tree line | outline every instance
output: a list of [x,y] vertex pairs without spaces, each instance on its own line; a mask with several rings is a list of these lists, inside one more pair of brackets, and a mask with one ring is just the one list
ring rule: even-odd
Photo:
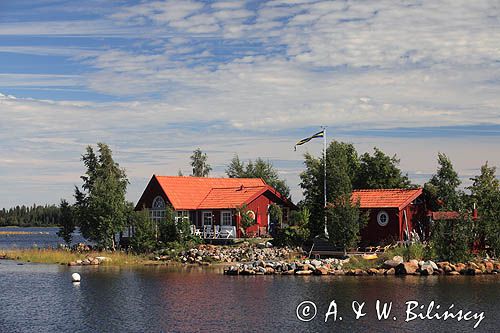
[[[298,245],[315,236],[324,236],[325,214],[328,239],[334,246],[347,250],[358,245],[360,231],[367,222],[367,215],[361,212],[359,202],[352,202],[351,194],[354,189],[403,188],[416,187],[399,168],[399,160],[396,155],[390,156],[375,147],[371,153],[367,152],[360,155],[351,143],[332,141],[327,147],[325,157],[304,153],[304,170],[300,175],[300,183],[304,197],[298,204],[300,210],[291,213],[289,226],[276,229],[273,234],[276,243]],[[89,145],[81,158],[87,172],[81,176],[82,186],[75,186],[74,206],[63,199],[59,206],[18,207],[0,211],[0,223],[4,225],[27,225],[31,223],[57,224],[61,226],[59,235],[70,245],[72,231],[79,225],[83,237],[103,248],[116,249],[117,243],[116,235],[128,226],[133,226],[136,231],[130,245],[137,251],[147,251],[166,243],[187,241],[191,235],[188,231],[189,223],[175,223],[174,213],[169,206],[163,224],[154,225],[147,212],[135,212],[133,204],[126,201],[125,196],[129,182],[125,172],[113,159],[111,149],[105,143],[98,143],[96,151]],[[435,211],[454,211],[459,213],[460,219],[439,221],[432,226],[430,244],[443,259],[464,258],[470,254],[471,245],[487,247],[500,254],[500,189],[495,167],[484,164],[479,175],[473,178],[467,193],[460,188],[461,182],[450,160],[445,154],[438,153],[438,170],[424,186],[424,193],[428,207]],[[272,163],[261,158],[244,162],[236,154],[225,169],[227,177],[238,178],[261,178],[285,196],[290,198],[290,190],[285,180],[281,178]],[[212,169],[208,162],[208,155],[197,148],[190,157],[192,169],[191,176],[207,177]],[[324,158],[326,158],[327,204],[325,208],[323,199]],[[278,207],[273,207],[271,220],[280,226],[281,213]],[[473,219],[471,209],[477,206],[479,218]]]
[[4,208],[0,211],[0,226],[38,227],[56,226],[60,224],[60,213],[59,208],[55,205],[34,205],[32,206],[25,206],[25,205],[13,207],[8,209]]

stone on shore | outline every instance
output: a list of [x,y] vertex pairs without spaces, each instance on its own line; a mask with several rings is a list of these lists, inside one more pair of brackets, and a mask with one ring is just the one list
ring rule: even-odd
[[404,262],[395,267],[395,274],[398,275],[411,275],[415,273],[419,267],[418,268],[418,264],[416,264],[413,262]]

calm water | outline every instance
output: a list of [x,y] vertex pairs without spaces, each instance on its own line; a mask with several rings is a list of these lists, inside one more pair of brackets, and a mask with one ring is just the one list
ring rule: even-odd
[[[18,235],[8,235],[0,234],[0,248],[19,248],[44,247],[42,248],[51,247],[55,247],[65,242],[57,236],[59,228],[35,227],[24,228],[14,227],[0,227],[0,231],[16,231],[31,232],[36,234]],[[77,229],[73,236],[73,244],[82,242],[83,243],[87,243],[80,234]]]
[[[146,267],[142,268],[72,267],[57,265],[29,264],[19,265],[13,261],[0,260],[0,332],[236,332],[446,332],[500,332],[500,303],[500,278],[496,276],[466,277],[369,277],[223,276],[220,268],[204,269],[197,267]],[[416,320],[405,323],[405,301],[414,300],[426,305],[433,300],[443,308],[447,308],[453,303],[456,309],[478,312],[484,311],[485,318],[476,330],[471,329],[476,321],[465,322],[426,320]],[[296,316],[296,307],[304,300],[314,301],[317,306],[317,317],[309,322],[300,322]],[[378,322],[375,312],[375,301],[394,302],[390,320]],[[324,316],[332,299],[336,301],[342,321],[333,322],[333,316],[324,324]],[[356,320],[350,306],[353,300],[366,303],[364,310],[366,316]],[[80,272],[83,281],[77,286],[70,282],[72,272]]]

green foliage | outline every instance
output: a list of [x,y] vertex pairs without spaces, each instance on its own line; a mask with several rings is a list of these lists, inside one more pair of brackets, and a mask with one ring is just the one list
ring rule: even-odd
[[257,158],[255,161],[249,160],[247,164],[246,164],[239,159],[238,155],[235,155],[226,169],[227,176],[231,178],[261,178],[269,185],[276,189],[279,193],[288,198],[290,197],[290,189],[284,180],[280,179],[277,171],[269,161],[265,161],[261,158]]
[[169,247],[178,243],[182,244],[190,242],[194,242],[198,243],[199,241],[198,237],[191,235],[191,224],[188,218],[180,219],[176,220],[175,215],[175,211],[169,206],[167,206],[166,209],[165,219],[160,222],[158,226],[159,232],[159,239],[161,243],[164,247]]
[[306,228],[302,228],[299,226],[288,226],[283,228],[279,227],[275,229],[272,242],[274,246],[281,246],[279,247],[288,246],[299,246],[303,245],[305,241],[309,238],[309,230]]
[[149,216],[149,212],[150,211],[146,210],[136,212],[134,211],[130,212],[130,222],[134,229],[134,234],[130,241],[130,246],[132,250],[136,253],[149,253],[155,249],[156,245],[156,231],[155,226]]
[[193,156],[192,154],[190,158],[191,160],[192,172],[192,176],[197,177],[207,177],[212,169],[210,165],[207,162],[207,154],[202,152],[200,148],[197,148],[197,149],[193,151]]
[[355,203],[351,202],[351,193],[349,192],[342,195],[335,200],[327,210],[327,225],[330,243],[334,246],[342,249],[346,251],[351,248],[356,246],[359,240],[360,235],[360,231],[366,224],[368,220],[367,214],[361,214],[359,202]]
[[458,210],[461,205],[461,199],[460,201],[461,194],[458,190],[458,186],[462,183],[461,182],[457,173],[453,168],[453,166],[449,158],[444,153],[438,153],[438,164],[439,164],[437,172],[424,187],[426,198],[430,208],[433,210],[447,210],[454,211]]
[[290,220],[289,224],[293,226],[295,226],[308,227],[308,226],[310,219],[311,213],[308,207],[304,206],[303,208],[297,211],[295,210],[290,212]]
[[247,237],[247,229],[252,226],[256,223],[256,220],[250,217],[248,213],[248,208],[246,204],[241,205],[243,206],[236,207],[236,209],[237,213],[240,218],[240,222],[239,225],[240,229],[244,236],[245,237]]
[[[332,202],[346,193],[351,193],[352,189],[352,184],[355,180],[359,166],[359,161],[356,150],[352,144],[334,141],[327,147],[326,153],[327,195],[327,201]],[[324,226],[324,191],[323,187],[324,177],[324,170],[323,157],[319,158],[314,157],[308,153],[304,154],[306,170],[300,174],[301,182],[300,184],[303,190],[304,198],[304,205],[310,209],[311,213],[311,218],[310,227],[311,235],[319,235],[323,234]]]
[[431,238],[431,244],[434,249],[437,256],[441,259],[457,262],[458,261],[465,261],[471,258],[471,253],[470,248],[474,239],[473,234],[473,225],[470,213],[462,211],[459,218],[451,220],[443,220],[435,221],[432,229]]
[[0,212],[0,226],[15,226],[26,227],[53,226],[60,225],[60,214],[59,207],[55,205],[37,205],[29,206],[21,205],[23,206],[18,206],[7,209],[3,208]]
[[73,210],[71,206],[66,200],[62,199],[59,207],[60,213],[59,221],[60,227],[59,231],[57,232],[57,236],[62,238],[64,240],[68,247],[71,247],[72,235],[75,229],[75,223],[73,215]]
[[277,205],[273,203],[269,207],[270,222],[275,225],[277,226],[281,226],[282,225],[283,215],[282,209]]
[[367,270],[376,266],[376,261],[372,260],[367,260],[360,256],[353,256],[349,257],[349,261],[341,267],[345,270],[358,269]]
[[474,183],[468,188],[471,192],[470,200],[477,205],[478,213],[478,219],[474,222],[475,230],[476,240],[488,246],[498,255],[500,254],[500,186],[499,181],[495,176],[496,167],[489,167],[487,161],[481,168],[481,174],[471,179]]
[[179,239],[177,227],[175,221],[175,213],[173,209],[168,205],[165,210],[165,218],[161,220],[157,227],[159,232],[159,239],[162,243],[166,244],[166,243],[178,241]]
[[292,211],[290,214],[290,226],[284,227],[279,227],[274,230],[273,239],[273,244],[277,246],[301,246],[310,238],[309,223],[310,213],[307,207],[305,207],[299,211]]
[[75,215],[76,219],[79,223],[82,234],[86,239],[94,241],[100,248],[115,249],[115,235],[122,230],[126,222],[127,214],[127,204],[125,200],[125,195],[128,182],[125,172],[113,159],[111,150],[105,143],[98,143],[98,154],[96,155],[92,147],[88,146],[85,154],[81,157],[87,172],[81,178],[83,181],[82,190],[75,186]]
[[356,181],[353,188],[364,189],[380,189],[403,188],[407,188],[411,187],[411,183],[407,175],[403,175],[401,171],[398,167],[400,161],[396,155],[390,157],[383,153],[382,151],[375,147],[373,156],[368,153],[363,154],[360,159],[360,163]]
[[420,242],[416,242],[408,245],[400,245],[394,248],[389,249],[384,253],[383,260],[391,259],[395,256],[401,256],[406,262],[413,259],[418,260],[428,260],[435,259],[435,254],[434,256],[432,247],[428,244],[424,244]]

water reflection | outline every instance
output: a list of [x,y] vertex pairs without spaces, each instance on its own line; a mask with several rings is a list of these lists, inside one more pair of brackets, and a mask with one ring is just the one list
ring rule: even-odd
[[[406,300],[417,300],[422,304],[432,301],[447,306],[452,303],[465,309],[486,311],[486,317],[477,332],[493,332],[499,329],[496,319],[498,315],[499,279],[495,276],[467,277],[355,277],[241,276],[222,276],[221,268],[179,267],[152,266],[140,268],[96,267],[71,267],[33,264],[18,266],[13,262],[0,261],[0,301],[1,307],[0,332],[63,332],[67,331],[86,332],[183,332],[232,331],[247,332],[280,331],[301,332],[305,331],[374,332],[472,331],[472,322],[416,321],[404,324],[404,319],[377,321],[374,310],[376,301],[393,302],[393,313],[402,317]],[[295,318],[295,307],[304,300],[315,301],[319,316],[306,324]],[[336,301],[343,322],[324,322],[324,315],[332,299]],[[351,309],[352,300],[365,301],[366,316],[357,321]],[[72,272],[77,272],[83,277],[79,286],[71,283]]]

